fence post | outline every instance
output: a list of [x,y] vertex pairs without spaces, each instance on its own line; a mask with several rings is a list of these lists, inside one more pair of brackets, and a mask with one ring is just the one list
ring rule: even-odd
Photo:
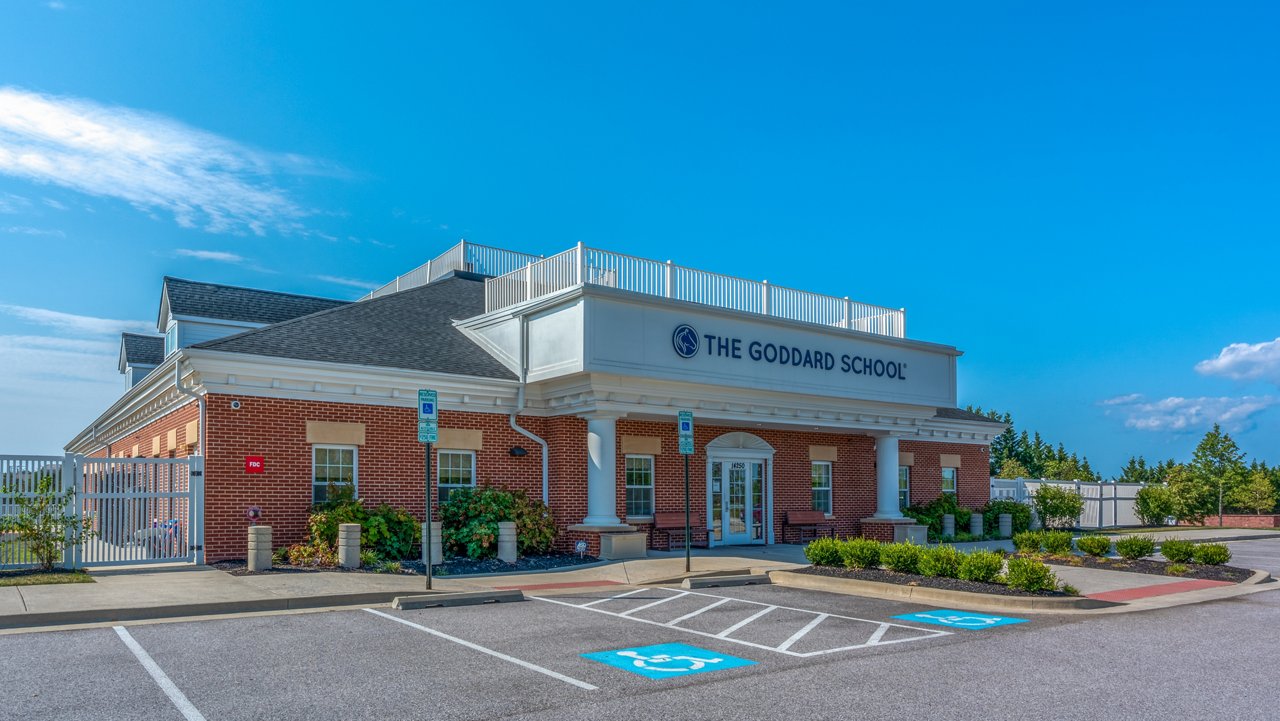
[[[69,489],[78,490],[78,484],[76,476],[77,465],[75,454],[65,453],[59,477],[59,492],[65,494]],[[71,543],[73,535],[72,529],[69,525],[64,531],[64,544],[63,565],[74,569],[78,567],[80,560],[80,546],[83,541]],[[78,493],[73,493],[68,501],[70,508],[66,509],[66,514],[75,517],[73,523],[81,525],[83,516],[83,512]]]
[[665,265],[665,297],[670,298],[674,298],[673,287],[674,274],[672,261],[668,259]]
[[583,242],[579,241],[576,247],[576,270],[575,285],[579,285],[583,284],[586,276],[585,269],[586,258],[584,250],[585,246]]
[[763,314],[767,316],[770,314],[770,289],[767,279],[762,282],[762,298]]
[[190,501],[188,511],[190,515],[188,526],[191,539],[189,544],[194,551],[193,561],[197,564],[203,564],[205,560],[204,539],[204,493],[203,456],[197,455],[188,458],[189,465],[188,488]]
[[846,296],[843,298],[844,318],[844,327],[847,329],[853,329],[852,308],[850,297]]

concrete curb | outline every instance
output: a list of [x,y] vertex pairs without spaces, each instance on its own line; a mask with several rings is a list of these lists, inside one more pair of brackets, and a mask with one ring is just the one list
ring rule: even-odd
[[399,610],[411,610],[438,607],[445,607],[521,601],[527,600],[520,590],[506,590],[504,591],[494,591],[443,593],[396,597],[392,602],[392,608]]
[[958,605],[964,608],[978,608],[1023,611],[1060,611],[1097,609],[1123,605],[1084,597],[1037,597],[999,596],[979,593],[894,584],[861,580],[837,578],[784,571],[773,571],[768,574],[775,585],[853,595],[947,605]]
[[682,588],[691,589],[755,585],[768,585],[772,583],[768,574],[748,574],[746,575],[729,575],[694,577],[685,578],[681,584]]
[[296,610],[332,607],[388,604],[397,597],[404,595],[404,591],[383,591],[294,597],[267,598],[250,600],[107,609],[83,609],[70,611],[40,612],[0,615],[0,629],[8,629],[147,620],[181,617]]
[[[536,569],[466,574],[436,574],[432,577],[436,580],[471,579],[560,573],[565,573],[617,564],[625,563],[625,560],[599,560],[595,562],[543,569]],[[414,573],[413,575],[425,578],[425,574]]]

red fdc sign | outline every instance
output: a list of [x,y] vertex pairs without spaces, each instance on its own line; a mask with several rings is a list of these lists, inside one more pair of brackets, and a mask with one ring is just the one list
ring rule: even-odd
[[251,474],[260,474],[264,472],[264,457],[258,456],[246,456],[244,463],[245,472]]

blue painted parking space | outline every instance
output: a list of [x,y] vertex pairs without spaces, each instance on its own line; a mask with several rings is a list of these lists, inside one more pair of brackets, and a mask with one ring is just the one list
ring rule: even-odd
[[940,609],[909,614],[897,615],[892,618],[903,620],[955,628],[972,630],[990,628],[999,626],[1026,623],[1027,619],[997,616],[965,611]]
[[582,654],[586,658],[652,679],[672,678],[753,665],[755,661],[679,643],[669,643],[648,646]]

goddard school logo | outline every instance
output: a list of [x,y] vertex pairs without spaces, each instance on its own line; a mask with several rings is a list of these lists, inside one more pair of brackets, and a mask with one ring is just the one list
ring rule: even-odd
[[672,341],[673,347],[677,354],[686,359],[694,357],[699,351],[700,338],[698,332],[691,326],[687,324],[681,324],[674,329],[672,337]]

